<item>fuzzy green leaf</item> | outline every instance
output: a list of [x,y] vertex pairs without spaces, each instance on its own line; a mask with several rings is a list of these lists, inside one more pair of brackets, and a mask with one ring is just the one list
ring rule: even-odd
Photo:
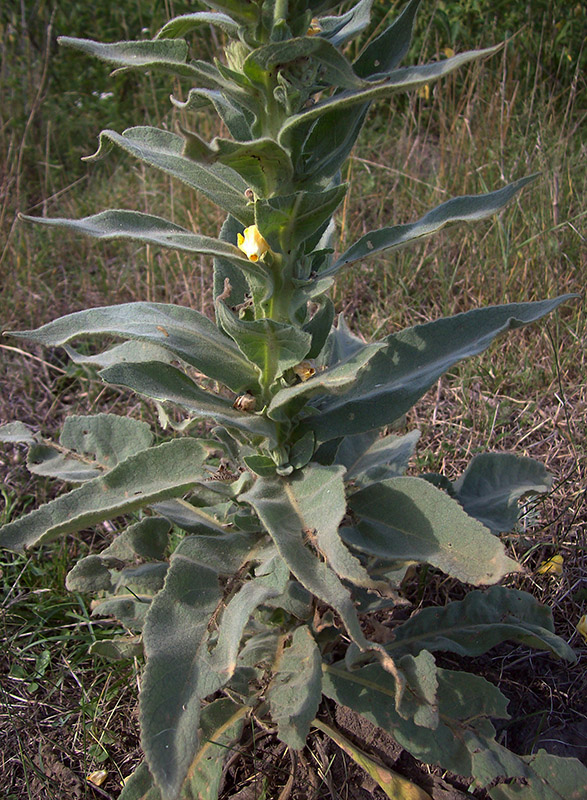
[[238,25],[231,17],[225,14],[216,12],[195,12],[178,16],[166,23],[156,35],[156,39],[173,39],[182,38],[202,25],[210,24],[218,27],[230,36],[235,37],[238,33]]
[[86,160],[101,158],[110,148],[111,144],[115,144],[128,153],[134,156],[150,166],[157,168],[199,191],[223,209],[237,218],[246,226],[253,223],[253,212],[245,197],[245,192],[248,186],[238,173],[223,164],[207,164],[197,163],[184,155],[186,141],[183,136],[170,132],[146,126],[138,126],[126,130],[121,134],[111,130],[103,130],[100,135],[100,145],[98,151]]
[[537,753],[520,758],[527,765],[528,773],[521,782],[504,783],[488,790],[492,800],[583,800],[587,786],[587,768],[577,758],[568,758],[555,756],[541,749]]
[[555,635],[551,610],[537,601],[529,593],[494,585],[486,591],[470,591],[463,600],[450,602],[446,606],[426,608],[421,610],[395,629],[395,639],[385,648],[395,657],[407,653],[417,654],[421,649],[455,652],[463,656],[479,656],[504,641],[516,641],[531,647],[546,650],[573,663],[577,658],[564,640]]
[[172,95],[170,99],[174,106],[186,111],[198,111],[212,106],[226,125],[230,133],[236,141],[247,141],[253,138],[251,128],[255,117],[251,112],[243,107],[239,107],[230,98],[225,96],[218,90],[199,88],[191,88],[188,93],[187,99],[183,101],[179,100]]
[[236,142],[224,139],[214,139],[211,144],[215,160],[235,170],[255,193],[262,197],[272,196],[278,186],[287,186],[293,175],[293,168],[289,154],[272,139],[263,138],[247,142]]
[[[406,470],[420,436],[420,431],[414,430],[407,434],[399,436],[391,434],[373,439],[372,434],[364,434],[346,437],[342,440],[335,457],[336,463],[342,463],[347,469],[346,479],[358,481],[361,485],[368,483],[402,475]],[[365,446],[361,446],[361,440],[365,442]]]
[[334,306],[330,298],[326,297],[321,301],[320,308],[315,312],[313,316],[304,326],[304,330],[311,334],[312,340],[311,348],[307,355],[308,358],[313,359],[318,357],[324,348],[333,324],[335,311]]
[[76,351],[70,345],[63,345],[64,349],[73,363],[87,365],[101,369],[120,363],[150,361],[156,360],[165,363],[179,360],[171,352],[158,345],[131,340],[114,346],[96,354],[91,355]]
[[111,306],[94,308],[73,313],[48,323],[35,330],[7,332],[12,336],[33,341],[48,346],[59,346],[77,337],[100,334],[116,336],[151,343],[161,346],[214,380],[218,380],[237,392],[256,386],[257,382],[257,370],[240,352],[231,339],[218,330],[217,326],[202,314],[190,308],[166,304],[138,302]]
[[152,602],[144,630],[144,646],[147,659],[140,698],[141,726],[141,741],[150,769],[165,799],[177,797],[199,747],[200,704],[202,699],[222,685],[222,681],[213,672],[205,659],[209,637],[207,626],[222,597],[217,573],[177,553],[172,556],[164,588]]
[[0,529],[0,546],[19,551],[38,543],[53,539],[59,535],[80,530],[108,519],[128,513],[168,498],[182,495],[202,478],[202,466],[207,453],[200,443],[194,439],[185,438],[173,440],[130,457],[101,477],[97,477],[72,491],[55,499]]
[[337,16],[330,16],[321,17],[319,21],[320,29],[319,35],[327,40],[336,47],[339,47],[352,38],[356,36],[367,27],[370,21],[371,11],[373,0],[359,0],[359,2],[344,14]]
[[152,601],[145,624],[144,643],[147,660],[140,699],[142,742],[149,766],[165,798],[177,798],[186,779],[191,773],[203,740],[199,735],[201,701],[227,683],[235,669],[240,640],[251,613],[268,597],[277,595],[279,590],[262,579],[247,581],[223,610],[216,645],[210,653],[210,619],[217,614],[222,597],[217,572],[194,561],[190,555],[191,541],[185,547],[182,541],[172,557],[164,588]]
[[396,68],[407,54],[411,41],[413,28],[416,15],[421,0],[411,0],[397,19],[371,42],[365,48],[353,65],[357,74],[363,77],[371,77],[382,73],[386,73]]
[[305,64],[307,69],[311,69],[311,65],[319,68],[318,83],[348,89],[359,89],[367,83],[356,75],[351,65],[341,52],[325,38],[305,36],[268,44],[253,51],[244,62],[243,71],[253,81],[262,83],[264,76],[275,69],[287,73],[290,66],[296,71],[301,63]]
[[507,453],[486,453],[477,455],[457,481],[453,483],[454,494],[467,513],[478,519],[495,533],[510,531],[517,523],[520,511],[518,501],[525,496],[549,492],[552,487],[553,477],[542,464],[530,458],[517,456]]
[[30,447],[27,457],[27,468],[31,473],[64,481],[80,483],[96,477],[102,474],[103,470],[93,461],[89,463],[75,457],[75,454],[71,455],[63,452],[53,446],[42,444],[34,444]]
[[452,198],[429,212],[417,222],[385,228],[368,233],[341,255],[322,275],[333,274],[342,267],[375,254],[379,252],[400,247],[417,240],[431,235],[450,223],[482,220],[498,212],[523,188],[537,178],[533,175],[514,182],[499,190],[490,193]]
[[0,442],[9,443],[21,443],[32,444],[36,443],[37,439],[30,427],[19,421],[15,421],[0,426]]
[[354,528],[343,528],[341,533],[346,542],[364,552],[387,561],[412,561],[430,564],[459,580],[477,585],[495,583],[509,573],[520,571],[520,566],[506,555],[503,544],[476,520],[466,514],[455,500],[423,479],[412,477],[398,477],[370,485],[349,497],[349,505],[359,519]]
[[354,386],[342,396],[327,397],[317,405],[320,413],[307,421],[306,425],[315,431],[320,442],[346,435],[372,430],[392,423],[405,414],[445,371],[460,360],[482,353],[499,334],[536,321],[551,312],[574,295],[564,295],[552,300],[488,307],[479,309],[404,330],[389,336],[384,340],[384,349],[374,355],[365,369],[360,373]]
[[108,639],[101,639],[94,642],[88,649],[89,655],[97,655],[112,661],[116,661],[142,657],[143,653],[142,643],[140,637],[136,636],[119,636]]
[[526,767],[517,757],[495,742],[495,731],[489,718],[507,718],[507,700],[497,688],[482,678],[465,672],[457,672],[437,669],[439,725],[434,729],[419,726],[411,719],[403,719],[396,710],[392,699],[395,695],[395,683],[393,677],[378,665],[369,665],[353,672],[338,666],[323,666],[323,693],[338,703],[349,707],[393,736],[396,741],[417,758],[429,764],[437,764],[460,775],[477,777],[483,785],[499,777],[525,775]]
[[248,360],[258,367],[261,374],[271,376],[276,381],[285,371],[295,366],[305,358],[311,346],[311,335],[295,327],[269,319],[262,319],[251,321],[241,320],[232,313],[224,303],[220,302],[217,306],[217,318],[224,331],[231,337]]
[[82,52],[118,67],[124,67],[146,69],[158,68],[178,74],[193,77],[193,70],[186,62],[188,54],[188,44],[182,40],[175,41],[171,40],[159,41],[155,40],[133,41],[122,41],[114,43],[103,43],[88,39],[62,36],[58,38],[59,44]]
[[[374,650],[378,647],[368,642],[362,632],[350,594],[332,569],[305,545],[303,530],[311,527],[303,514],[308,512],[307,505],[302,511],[292,488],[293,481],[280,478],[258,478],[252,489],[240,497],[241,501],[251,503],[275,543],[280,555],[296,577],[306,589],[332,607],[338,613],[350,636],[361,650]],[[342,507],[339,502],[333,507],[329,500],[329,494],[326,489],[321,495],[318,487],[313,498],[319,514],[322,508],[325,514],[329,514],[332,521],[344,513],[344,496]]]
[[467,63],[496,53],[500,48],[495,47],[482,50],[465,52],[443,61],[420,66],[401,68],[388,73],[382,78],[377,77],[367,88],[355,90],[345,90],[320,101],[307,110],[289,117],[280,130],[278,140],[282,146],[286,146],[290,138],[300,126],[304,127],[311,121],[336,108],[341,111],[347,109],[389,96],[395,92],[412,90],[445,76]]
[[291,195],[275,197],[264,200],[258,200],[255,204],[255,212],[256,222],[261,233],[274,251],[288,253],[314,234],[328,221],[345,196],[347,184],[341,184],[318,192],[301,192]]
[[112,468],[130,456],[134,455],[150,447],[153,441],[153,435],[148,423],[128,417],[103,413],[89,416],[73,415],[66,418],[60,437],[60,445],[81,455],[91,456],[100,467],[107,470]]
[[290,644],[282,649],[276,665],[274,665],[272,681],[267,691],[267,696],[273,721],[277,723],[279,738],[294,750],[301,750],[304,746],[322,697],[321,686],[322,672],[320,651],[308,627],[303,625],[295,630]]
[[112,209],[82,219],[50,218],[21,215],[21,219],[46,225],[66,228],[96,238],[108,240],[113,239],[128,239],[157,245],[173,249],[228,259],[237,267],[245,272],[263,273],[263,269],[244,257],[241,251],[233,244],[212,237],[199,235],[157,216],[129,210],[116,210]]
[[273,442],[275,435],[275,428],[270,422],[258,414],[235,410],[230,402],[220,396],[202,389],[185,373],[171,365],[157,362],[144,362],[139,364],[119,364],[101,371],[100,375],[106,382],[127,387],[140,394],[162,402],[172,402],[198,416],[210,418],[229,428],[236,428],[255,437],[268,438]]
[[102,561],[106,558],[132,562],[137,558],[161,560],[165,557],[165,553],[167,549],[171,525],[167,520],[156,517],[146,517],[136,523],[131,525],[114,539],[108,547],[99,554]]
[[285,413],[284,409],[293,402],[305,401],[315,395],[332,394],[336,395],[345,393],[359,378],[361,372],[384,345],[380,343],[375,343],[363,347],[329,369],[317,373],[306,381],[281,390],[275,394],[268,409],[268,416],[275,420]]
[[335,107],[322,115],[316,120],[309,121],[308,125],[301,125],[290,134],[291,147],[295,160],[295,176],[304,186],[313,185],[318,179],[331,178],[336,174],[349,155],[359,134],[369,109],[369,103],[347,108],[339,109]]

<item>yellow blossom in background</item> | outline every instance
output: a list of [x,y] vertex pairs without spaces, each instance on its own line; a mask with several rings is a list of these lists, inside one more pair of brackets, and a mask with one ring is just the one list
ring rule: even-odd
[[563,569],[563,564],[564,560],[562,555],[555,555],[554,556],[540,564],[537,569],[537,574],[545,574],[562,575]]
[[318,18],[312,18],[311,22],[306,35],[308,36],[312,36],[316,35],[320,33],[322,29],[319,22]]
[[102,769],[94,771],[88,775],[86,780],[93,785],[99,787],[103,784],[108,776],[107,771]]
[[443,52],[447,58],[451,58],[455,56],[455,51],[450,47],[446,47]]
[[237,245],[247,256],[251,261],[255,262],[270,249],[268,244],[259,231],[255,224],[244,229],[243,234],[237,234]]
[[584,614],[580,619],[576,627],[576,629],[585,641],[587,644],[587,615]]
[[430,88],[429,84],[424,84],[424,85],[418,88],[417,93],[420,98],[427,100],[430,98]]

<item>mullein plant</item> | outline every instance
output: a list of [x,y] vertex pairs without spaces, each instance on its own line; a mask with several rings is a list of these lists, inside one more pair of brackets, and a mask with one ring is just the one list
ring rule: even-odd
[[[114,414],[68,417],[56,445],[17,421],[1,428],[2,440],[29,444],[28,465],[33,473],[73,483],[74,489],[1,528],[0,545],[18,551],[117,517],[117,535],[103,552],[84,557],[67,576],[69,590],[94,595],[93,614],[118,618],[129,634],[97,642],[92,650],[112,658],[145,655],[140,697],[141,740],[145,759],[123,787],[122,800],[217,799],[225,761],[253,714],[295,753],[315,726],[343,744],[338,732],[318,717],[322,697],[348,707],[388,733],[416,758],[468,778],[495,800],[579,798],[587,774],[579,762],[545,753],[517,756],[496,741],[492,718],[507,718],[507,700],[496,687],[477,675],[436,667],[435,651],[477,656],[505,640],[531,645],[573,662],[573,650],[553,632],[552,614],[529,594],[499,585],[506,575],[522,571],[498,537],[517,525],[520,497],[549,491],[552,479],[540,463],[508,453],[478,454],[456,482],[440,474],[405,475],[419,432],[398,433],[398,422],[449,367],[486,349],[498,335],[540,319],[567,298],[480,308],[367,342],[352,332],[327,295],[339,271],[433,233],[451,222],[481,220],[501,210],[532,178],[527,176],[488,194],[452,198],[416,221],[369,232],[340,254],[335,253],[333,216],[348,191],[340,174],[373,102],[429,84],[498,48],[472,51],[420,66],[398,67],[408,50],[419,0],[415,0],[351,62],[344,46],[369,25],[372,1],[362,0],[340,15],[328,0],[204,0],[209,9],[171,19],[153,40],[107,44],[65,37],[60,42],[126,70],[163,70],[191,83],[186,101],[171,100],[186,113],[217,112],[230,136],[207,142],[192,130],[172,131],[143,126],[101,132],[97,159],[116,147],[201,192],[227,213],[218,238],[196,233],[164,219],[130,210],[108,210],[83,219],[35,219],[101,239],[128,239],[214,258],[215,321],[190,308],[144,301],[84,310],[13,336],[66,350],[74,362],[98,366],[102,380],[155,401],[168,440],[157,444],[147,423]],[[400,591],[408,568],[425,564],[472,587],[462,600],[419,610],[384,637],[365,634],[364,616],[405,604]],[[189,59],[185,36],[207,24],[218,27],[225,41],[224,58],[213,63]],[[377,767],[373,773],[390,797],[402,787],[408,797],[428,797],[424,791]],[[122,341],[91,357],[68,343],[81,337],[106,335]],[[167,411],[181,409],[183,422]]]

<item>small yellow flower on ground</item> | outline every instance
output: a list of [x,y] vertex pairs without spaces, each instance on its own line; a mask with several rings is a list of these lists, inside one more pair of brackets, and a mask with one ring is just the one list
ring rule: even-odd
[[451,58],[455,56],[455,52],[453,48],[449,47],[445,47],[447,48],[444,48],[444,53],[447,58]]
[[562,555],[554,555],[554,556],[540,564],[537,569],[537,574],[545,574],[562,575],[563,569],[563,564],[564,560]]
[[238,248],[242,250],[251,261],[255,262],[270,249],[268,244],[259,231],[255,224],[244,229],[243,234],[237,234],[237,242]]
[[430,88],[429,84],[423,84],[417,91],[418,96],[421,98],[425,100],[429,100],[430,96]]
[[583,615],[580,619],[576,627],[576,629],[586,642],[587,644],[587,615]]

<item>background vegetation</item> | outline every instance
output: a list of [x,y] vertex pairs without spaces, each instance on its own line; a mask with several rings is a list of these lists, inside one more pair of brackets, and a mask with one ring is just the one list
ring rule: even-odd
[[[410,63],[507,39],[509,45],[497,56],[413,96],[399,96],[377,106],[347,167],[351,190],[340,215],[340,246],[383,224],[408,222],[453,194],[488,190],[535,171],[542,175],[503,215],[474,231],[460,227],[348,273],[337,282],[335,305],[366,333],[380,334],[485,304],[529,300],[584,290],[586,276],[583,198],[585,194],[585,8],[549,0],[452,0],[423,4]],[[59,315],[86,307],[137,299],[169,301],[211,311],[211,263],[127,244],[104,244],[16,222],[16,212],[81,217],[108,207],[133,208],[161,215],[204,233],[215,234],[221,221],[208,201],[121,155],[87,167],[79,158],[94,151],[100,129],[145,124],[174,128],[167,77],[130,75],[108,78],[108,66],[56,47],[57,34],[111,41],[152,36],[166,19],[193,8],[189,0],[136,0],[130,3],[22,0],[0,8],[0,310],[3,329],[33,327]],[[0,636],[0,795],[8,799],[114,796],[137,759],[135,706],[138,663],[126,662],[114,673],[86,654],[89,645],[110,633],[104,622],[92,619],[82,597],[66,594],[63,581],[70,563],[110,535],[106,528],[21,557],[1,553]],[[587,523],[585,492],[585,308],[583,299],[568,304],[549,322],[517,333],[489,354],[453,371],[421,402],[406,424],[423,430],[417,467],[442,471],[446,458],[456,473],[477,449],[510,450],[542,459],[557,477],[553,494],[529,512],[510,544],[529,571],[517,582],[554,608],[558,631],[585,655],[585,644],[574,628],[587,606],[587,583],[582,559]],[[557,752],[585,757],[584,663],[570,669],[520,649],[505,650],[477,667],[513,699],[513,720],[503,733],[510,746],[525,751],[543,745]],[[72,368],[60,352],[20,349],[12,339],[0,341],[0,423],[19,418],[51,437],[66,414],[128,409],[86,369]],[[48,498],[55,488],[27,474],[18,448],[6,448],[0,458],[3,475],[3,522]],[[419,573],[406,589],[411,602],[443,603],[453,590],[442,575]],[[563,575],[537,573],[536,566],[556,553],[564,556]],[[199,52],[216,50],[220,44],[210,30],[196,42]],[[87,775],[103,767],[109,775],[99,790],[86,783]],[[196,127],[207,138],[218,133],[216,123],[201,116]],[[138,401],[133,413],[156,423],[152,410]],[[376,17],[381,21],[390,3],[376,0]],[[188,87],[177,82],[172,89],[180,97]],[[312,754],[320,761],[320,740]]]

